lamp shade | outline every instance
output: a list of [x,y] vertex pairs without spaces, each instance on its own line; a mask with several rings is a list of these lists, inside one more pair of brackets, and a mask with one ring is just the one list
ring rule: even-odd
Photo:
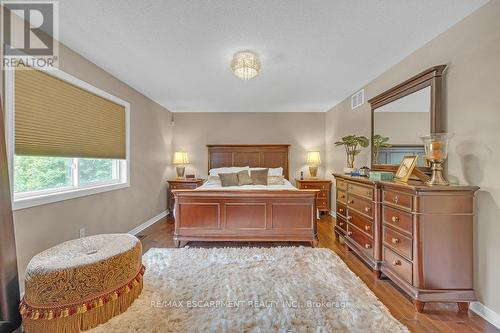
[[171,163],[176,164],[188,164],[189,162],[187,152],[175,152],[174,155],[173,162]]
[[321,164],[320,153],[321,152],[315,151],[309,151],[307,154],[307,164],[312,165],[317,165]]

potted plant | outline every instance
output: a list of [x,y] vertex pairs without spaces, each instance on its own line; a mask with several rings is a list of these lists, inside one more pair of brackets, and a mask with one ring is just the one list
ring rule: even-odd
[[349,135],[342,137],[341,141],[334,142],[336,146],[344,146],[346,153],[347,157],[346,168],[344,168],[344,173],[349,174],[353,172],[354,168],[354,164],[355,156],[359,154],[361,150],[358,149],[358,145],[365,148],[369,146],[369,139],[364,136]]
[[389,139],[389,137],[385,137],[379,134],[375,134],[372,139],[373,152],[373,156],[372,157],[374,162],[372,163],[377,164],[379,164],[378,160],[380,149],[381,148],[390,148],[392,145],[388,143]]

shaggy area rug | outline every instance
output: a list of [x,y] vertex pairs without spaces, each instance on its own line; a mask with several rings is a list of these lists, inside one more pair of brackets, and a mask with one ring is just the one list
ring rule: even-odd
[[144,278],[144,289],[141,295],[126,312],[87,332],[95,333],[154,332],[316,332],[409,332],[407,328],[395,319],[363,282],[357,277],[335,253],[327,249],[317,249],[302,247],[250,248],[217,248],[207,249],[190,247],[179,249],[151,249],[143,257],[143,262],[147,268]]

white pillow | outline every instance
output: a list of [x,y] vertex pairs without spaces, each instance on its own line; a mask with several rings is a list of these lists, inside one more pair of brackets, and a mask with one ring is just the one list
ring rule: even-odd
[[220,172],[221,173],[236,173],[243,170],[248,170],[250,169],[249,166],[245,166],[247,167],[226,167],[210,169],[209,174],[211,176],[218,176]]
[[283,168],[281,167],[277,167],[279,168],[269,168],[268,176],[282,176],[283,174]]
[[221,185],[221,181],[219,176],[211,175],[213,176],[209,176],[207,180],[207,184],[217,185]]
[[[283,168],[281,167],[277,167],[279,168],[268,168],[268,176],[282,176],[283,174]],[[259,167],[257,168],[250,168],[250,170],[261,170],[266,168]]]

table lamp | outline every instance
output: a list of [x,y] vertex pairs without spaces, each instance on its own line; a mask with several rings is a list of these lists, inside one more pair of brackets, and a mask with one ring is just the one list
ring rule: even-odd
[[320,152],[316,151],[309,151],[307,154],[307,163],[309,166],[310,178],[317,178],[317,173],[318,167],[321,163],[320,154]]
[[177,177],[178,179],[182,179],[184,178],[185,166],[187,164],[189,164],[187,152],[175,152],[174,155],[173,161],[172,163],[177,166],[176,167]]

